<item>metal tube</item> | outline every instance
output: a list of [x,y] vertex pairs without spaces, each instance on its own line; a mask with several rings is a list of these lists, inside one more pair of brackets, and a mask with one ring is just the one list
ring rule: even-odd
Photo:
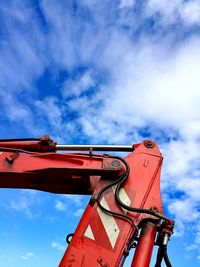
[[132,263],[131,267],[149,267],[152,252],[157,229],[156,225],[153,224],[149,222],[147,222],[143,227],[141,231],[141,233],[137,247],[135,253]]
[[129,152],[134,151],[134,146],[128,145],[56,145],[56,150],[60,150],[64,151],[68,150],[72,151],[76,150],[74,151],[114,151],[125,152]]
[[162,244],[165,246],[167,246],[167,244],[169,240],[169,235],[166,233],[164,233],[163,240]]

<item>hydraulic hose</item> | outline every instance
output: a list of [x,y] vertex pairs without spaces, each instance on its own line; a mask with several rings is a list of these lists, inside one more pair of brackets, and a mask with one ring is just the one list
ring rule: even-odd
[[167,219],[163,215],[148,209],[135,208],[133,207],[128,206],[122,202],[119,196],[119,193],[121,188],[123,184],[126,180],[128,177],[130,173],[130,168],[128,162],[121,158],[119,159],[125,164],[126,168],[126,172],[122,179],[118,182],[115,192],[116,201],[117,201],[120,206],[128,211],[133,212],[148,214],[156,217],[160,219]]
[[172,265],[168,257],[167,250],[167,246],[165,245],[161,245],[158,250],[156,262],[155,267],[161,267],[162,260],[164,259],[164,261],[167,267],[172,267]]
[[130,172],[130,168],[128,163],[127,162],[127,161],[120,157],[118,157],[114,156],[116,157],[111,157],[119,160],[125,165],[126,169],[124,174],[123,174],[116,180],[110,184],[104,187],[98,194],[97,199],[97,203],[101,210],[108,214],[122,218],[130,221],[133,226],[137,227],[136,223],[134,222],[132,218],[131,218],[127,215],[123,214],[108,210],[101,205],[101,198],[104,192],[111,188],[112,186],[117,185],[115,192],[115,198],[118,204],[123,208],[127,210],[132,212],[143,213],[147,214],[152,215],[160,219],[166,218],[160,214],[155,212],[148,209],[145,209],[130,207],[124,204],[121,200],[119,196],[119,193],[121,188],[123,184],[129,176]]
[[24,141],[38,141],[41,139],[39,138],[17,138],[13,139],[0,139],[0,142],[9,142]]
[[[120,217],[129,221],[134,226],[137,228],[137,226],[133,219],[126,215],[121,213],[119,213],[112,211],[108,210],[104,207],[102,206],[101,202],[101,198],[104,192],[111,188],[111,187],[116,185],[122,181],[123,179],[124,181],[124,177],[129,175],[129,170],[127,167],[125,173],[121,175],[118,179],[101,189],[101,190],[98,194],[97,199],[97,203],[101,210],[108,214],[115,216]],[[118,159],[124,163],[125,161],[120,157],[110,157],[113,158]]]

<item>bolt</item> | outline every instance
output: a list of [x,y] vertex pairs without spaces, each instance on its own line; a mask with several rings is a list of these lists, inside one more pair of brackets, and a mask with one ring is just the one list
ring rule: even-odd
[[149,209],[155,212],[159,212],[158,208],[155,206],[154,206]]
[[145,140],[144,143],[145,147],[150,148],[154,148],[155,144],[150,140]]
[[111,164],[112,166],[116,168],[120,166],[120,162],[117,160],[113,160]]

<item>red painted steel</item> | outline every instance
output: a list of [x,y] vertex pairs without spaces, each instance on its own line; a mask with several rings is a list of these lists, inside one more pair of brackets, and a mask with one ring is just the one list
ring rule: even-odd
[[[98,210],[99,209],[97,203],[91,204],[89,203],[78,226],[67,250],[59,266],[60,267],[97,266],[117,267],[123,259],[123,253],[129,245],[129,242],[135,230],[135,228],[127,221],[117,217],[113,217],[110,223],[107,224],[103,223]],[[160,172],[162,161],[162,157],[156,144],[154,143],[154,148],[147,148],[143,143],[133,152],[126,159],[130,166],[131,171],[128,179],[125,183],[123,187],[131,201],[131,205],[138,208],[153,209],[161,213],[163,213],[160,191]],[[112,190],[109,190],[105,195],[105,199],[110,210],[123,213],[123,210],[116,204]],[[144,214],[127,213],[138,224],[142,219],[152,217]],[[93,194],[94,200],[101,188],[111,181],[101,179]],[[149,246],[146,252],[148,256],[144,256],[144,258],[148,259],[151,253],[151,247],[154,241],[150,233],[151,238],[148,238]],[[113,228],[117,226],[119,230],[118,236],[114,236],[115,242],[111,245],[112,234],[114,235],[114,230],[112,228],[113,219],[117,225],[113,225]],[[146,259],[144,265],[140,265],[137,267],[145,267],[149,266]],[[104,220],[109,222],[110,215],[105,215]],[[138,257],[142,256],[139,249],[137,253]],[[90,235],[87,235],[87,230],[90,229]]]
[[[119,172],[123,168],[119,161],[115,160],[120,164],[117,166],[112,164],[114,160],[110,158],[102,156],[96,156],[72,154],[42,153],[21,154],[17,154],[10,152],[0,152],[0,188],[15,188],[34,189],[56,193],[81,194],[91,194],[96,186],[100,176],[106,177],[110,176],[116,178]],[[12,157],[15,160],[11,161]]]
[[[116,203],[115,194],[115,186],[106,191],[102,196],[101,203],[105,208],[118,213],[127,215],[136,223],[133,225],[124,218],[107,214],[101,210],[97,203],[97,196],[101,189],[115,180],[121,174],[125,171],[125,165],[118,159],[113,159],[107,155],[79,154],[71,153],[71,154],[51,152],[46,152],[55,150],[56,143],[51,140],[47,135],[38,141],[32,142],[0,142],[0,176],[0,188],[28,188],[57,193],[92,194],[91,201],[89,202],[71,241],[61,261],[59,267],[101,267],[122,267],[127,253],[132,244],[134,234],[136,233],[137,227],[143,219],[155,218],[154,216],[142,213],[127,212]],[[162,162],[162,157],[156,143],[147,140],[142,143],[135,145],[135,151],[129,154],[125,159],[128,163],[130,167],[130,173],[127,180],[124,183],[120,192],[120,198],[126,205],[142,209],[152,210],[157,212],[163,214],[162,202],[160,192],[160,174]],[[156,230],[157,229],[148,222],[142,231],[142,235],[138,244],[133,262],[131,267],[148,267],[149,265]]]
[[56,145],[57,143],[50,139],[48,135],[46,135],[42,137],[37,141],[0,141],[0,149],[1,151],[13,149],[15,151],[16,149],[20,149],[28,151],[37,152],[45,152],[56,151]]
[[152,252],[157,229],[156,225],[149,222],[143,226],[137,248],[136,249],[131,267],[140,267],[149,266]]

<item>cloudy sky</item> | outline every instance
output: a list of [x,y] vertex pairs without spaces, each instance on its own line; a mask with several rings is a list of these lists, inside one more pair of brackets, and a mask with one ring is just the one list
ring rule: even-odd
[[[59,143],[80,144],[92,143],[103,144],[131,144],[140,142],[148,137],[157,141],[164,156],[161,184],[165,213],[176,221],[175,233],[170,243],[169,254],[174,267],[181,266],[199,266],[200,258],[200,148],[200,0],[102,0],[65,0],[56,1],[0,0],[0,138],[29,137],[36,137],[48,134]],[[34,191],[12,190],[1,189],[0,202],[1,217],[0,226],[0,266],[56,267],[66,247],[65,236],[75,229],[87,202],[87,198],[48,194]]]

